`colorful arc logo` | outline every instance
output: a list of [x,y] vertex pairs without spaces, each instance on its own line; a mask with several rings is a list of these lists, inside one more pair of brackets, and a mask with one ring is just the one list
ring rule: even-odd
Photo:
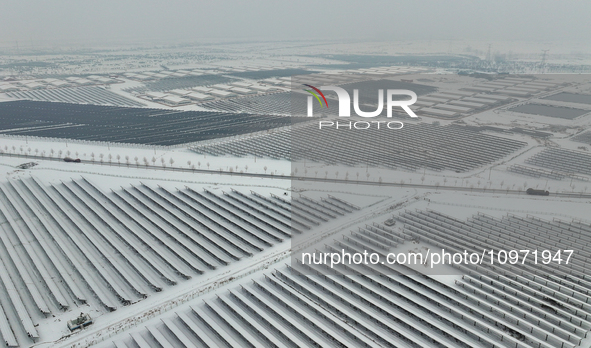
[[323,104],[318,94],[321,96],[324,101],[324,106],[325,104],[328,109],[328,106],[327,101],[323,93],[317,88],[311,85],[305,84],[303,85],[309,87],[318,93],[317,94],[310,90],[304,90],[307,92],[311,94],[316,97],[316,98],[319,102],[321,106],[322,108],[323,106]]

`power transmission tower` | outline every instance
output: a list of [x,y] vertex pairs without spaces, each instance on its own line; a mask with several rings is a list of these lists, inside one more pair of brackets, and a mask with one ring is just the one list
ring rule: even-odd
[[546,65],[547,51],[548,53],[549,49],[542,49],[543,52],[541,62],[541,68],[544,69]]

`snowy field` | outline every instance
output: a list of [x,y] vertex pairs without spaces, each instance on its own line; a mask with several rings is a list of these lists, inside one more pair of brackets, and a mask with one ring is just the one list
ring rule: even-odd
[[[328,57],[355,53],[396,54],[400,46],[376,43],[315,45],[302,57],[300,47],[261,42],[235,46],[230,44],[191,62],[167,52],[145,63],[131,56],[120,63],[62,67],[61,75],[116,74],[118,81],[107,90],[151,108],[171,110],[202,110],[197,104],[171,108],[128,92],[145,86],[138,75],[204,73],[230,77],[275,70],[298,69],[372,79],[386,72],[391,80],[410,80],[438,88],[416,111],[427,128],[470,126],[480,138],[504,140],[477,147],[483,152],[499,144],[521,144],[488,161],[460,167],[445,166],[425,168],[424,163],[439,164],[454,158],[428,144],[408,144],[424,151],[413,154],[427,161],[394,169],[303,161],[296,163],[247,153],[243,156],[203,154],[190,150],[190,146],[264,138],[263,132],[169,148],[22,137],[0,136],[0,230],[0,336],[9,347],[248,347],[337,346],[344,347],[590,347],[591,287],[588,272],[591,238],[590,145],[571,139],[591,127],[590,113],[569,119],[515,112],[516,107],[535,103],[591,111],[590,105],[547,99],[559,93],[591,94],[588,78],[562,75],[487,78],[459,75],[447,69],[405,66],[346,68],[347,61]],[[490,250],[539,252],[539,258],[517,262],[438,264],[343,264],[304,263],[303,253],[373,252],[380,255],[414,253],[425,257],[445,251],[483,255]],[[450,43],[405,42],[406,54],[452,51]],[[90,326],[70,333],[66,322],[85,312],[94,320]],[[495,42],[498,48],[531,51],[537,47]],[[486,49],[481,42],[455,42],[475,53]],[[266,82],[287,91],[291,82],[285,78]],[[433,109],[456,113],[450,119],[434,116]],[[565,263],[558,251],[573,250],[571,262]],[[548,195],[527,195],[527,188],[548,191]],[[568,59],[556,55],[548,63],[564,64]],[[83,163],[65,163],[63,157],[79,158]],[[522,71],[535,72],[535,58]],[[0,102],[12,100],[0,92]],[[319,138],[309,140],[309,144],[322,144]],[[35,73],[56,73],[39,69]]]
[[[545,219],[550,215],[564,221],[580,220],[589,225],[587,214],[589,199],[569,198],[538,198],[525,195],[458,192],[430,189],[386,187],[362,185],[324,183],[321,188],[317,183],[297,182],[298,192],[292,192],[292,181],[284,179],[237,178],[216,174],[197,174],[136,168],[91,164],[73,164],[51,161],[38,161],[38,166],[19,171],[15,166],[24,163],[27,159],[1,156],[2,166],[12,183],[24,181],[31,185],[31,176],[45,187],[67,184],[75,192],[83,194],[70,180],[81,183],[84,178],[106,194],[112,189],[118,191],[144,184],[151,188],[161,187],[170,193],[188,186],[197,191],[205,189],[217,195],[235,190],[247,195],[251,190],[269,198],[271,194],[281,197],[286,193],[292,197],[304,196],[318,201],[329,194],[357,205],[361,211],[325,224],[316,235],[324,243],[349,235],[351,231],[374,223],[383,224],[385,220],[398,216],[401,212],[427,209],[437,211],[460,220],[465,220],[480,212],[499,219],[509,213],[524,216],[530,215]],[[237,296],[245,296],[236,292],[238,283],[248,287],[253,296],[259,296],[272,288],[251,285],[253,280],[265,286],[264,274],[276,269],[288,278],[290,271],[282,265],[292,263],[288,253],[293,243],[287,239],[253,256],[233,263],[231,268],[223,267],[186,280],[177,279],[177,285],[165,285],[162,292],[149,291],[148,298],[127,306],[119,306],[115,312],[108,312],[96,299],[84,304],[70,303],[70,308],[64,312],[53,310],[54,317],[44,319],[40,316],[31,315],[40,324],[38,332],[44,342],[51,342],[64,337],[55,344],[48,343],[40,346],[70,346],[76,344],[86,345],[95,342],[102,342],[100,346],[113,347],[112,342],[122,340],[132,346],[130,336],[136,343],[143,338],[151,346],[161,338],[154,329],[158,330],[173,347],[177,339],[175,335],[190,335],[179,320],[190,320],[199,327],[201,319],[210,317],[219,325],[214,331],[225,332],[223,317],[229,314],[227,305],[247,310]],[[70,337],[64,323],[77,315],[81,311],[88,312],[96,320],[92,326]],[[290,169],[288,164],[281,161],[256,162],[261,168],[255,166],[254,159],[235,159],[246,161],[254,172],[264,172],[264,163],[269,169],[273,163],[287,173]],[[156,156],[172,156],[183,159],[200,157],[191,152],[180,150],[161,152],[157,151]],[[152,149],[115,148],[119,153],[154,154]],[[453,286],[456,276],[434,276],[440,286]],[[400,246],[407,251],[427,246],[437,250],[436,246],[426,242],[414,246],[407,241]],[[106,149],[88,146],[78,150],[98,152]],[[206,333],[204,338],[219,343],[216,337]],[[401,221],[394,230],[402,235]],[[507,181],[511,175],[506,172],[499,172]],[[239,335],[233,338],[240,343],[245,336]],[[314,338],[316,334],[310,333],[316,342],[325,342],[320,338]],[[227,294],[237,293],[219,300],[218,296]],[[29,298],[26,307],[35,305]],[[29,340],[18,335],[19,342]],[[228,159],[216,158],[220,163]],[[212,306],[203,305],[203,299]],[[144,327],[149,328],[151,333],[146,333]],[[4,191],[8,184],[3,182]],[[308,325],[304,319],[301,325]],[[229,281],[233,277],[237,281]]]

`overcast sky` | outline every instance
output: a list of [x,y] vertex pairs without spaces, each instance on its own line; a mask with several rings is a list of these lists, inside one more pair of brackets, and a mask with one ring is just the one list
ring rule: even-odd
[[162,42],[195,41],[220,38],[255,39],[364,39],[400,41],[405,39],[434,40],[475,40],[566,41],[573,42],[589,40],[591,1],[549,0],[462,0],[398,1],[302,0],[298,1],[272,0],[231,1],[227,0],[163,0],[151,1],[129,0],[0,0],[0,45],[11,46],[18,40],[24,47],[30,42],[50,44],[120,42],[136,40]]

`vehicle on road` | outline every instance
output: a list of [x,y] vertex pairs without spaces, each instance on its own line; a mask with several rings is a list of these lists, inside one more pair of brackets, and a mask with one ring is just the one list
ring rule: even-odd
[[549,196],[549,191],[543,190],[539,190],[531,188],[528,188],[526,191],[526,193],[530,195],[534,195]]

